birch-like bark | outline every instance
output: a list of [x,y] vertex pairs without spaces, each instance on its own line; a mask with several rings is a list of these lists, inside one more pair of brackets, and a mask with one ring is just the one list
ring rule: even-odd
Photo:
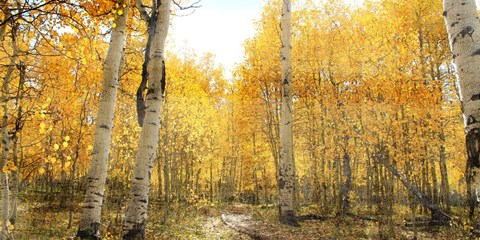
[[[109,159],[108,159],[113,127],[113,121],[116,102],[120,64],[123,54],[126,38],[126,24],[128,16],[128,3],[123,14],[117,17],[114,22],[116,25],[112,31],[109,47],[104,65],[103,86],[97,118],[92,156],[92,160],[87,180],[87,187],[83,203],[82,210],[77,236],[83,239],[101,239],[100,227],[102,207]],[[119,5],[123,5],[125,1],[121,1]]]
[[10,138],[8,132],[8,126],[9,114],[8,109],[9,91],[9,84],[11,80],[13,72],[16,66],[17,57],[19,52],[16,39],[16,28],[12,25],[11,37],[13,52],[5,77],[3,78],[1,98],[1,103],[3,111],[3,115],[1,125],[1,143],[0,166],[0,191],[1,201],[0,208],[1,206],[0,217],[0,240],[7,239],[9,234],[8,226],[10,214],[9,180],[7,173],[3,172],[3,167],[7,164],[10,145]]
[[460,95],[462,102],[468,159],[467,166],[473,175],[466,180],[471,182],[477,193],[480,189],[480,161],[479,157],[480,145],[480,70],[480,23],[477,11],[475,0],[443,0],[444,13],[443,13],[456,72],[456,76],[460,86]]
[[7,128],[8,126],[8,95],[9,87],[8,87],[12,72],[13,72],[13,64],[8,70],[3,82],[2,93],[3,116],[1,126],[1,136],[2,140],[0,160],[0,184],[1,206],[1,210],[0,214],[1,225],[0,240],[4,240],[8,238],[9,233],[8,229],[10,204],[9,193],[9,181],[7,173],[3,172],[2,168],[6,165],[8,158],[9,147],[10,141]]
[[280,223],[292,226],[299,226],[296,218],[295,207],[295,181],[296,175],[293,151],[293,142],[292,127],[293,123],[292,112],[292,102],[291,49],[291,0],[283,0],[281,22],[281,40],[282,44],[281,55],[282,87],[282,101],[280,127],[280,157],[279,176],[278,183],[280,192],[279,207]]
[[150,59],[147,69],[149,89],[146,96],[146,101],[145,118],[140,138],[138,150],[136,158],[130,194],[123,227],[123,239],[145,239],[145,233],[147,217],[147,212],[149,200],[149,194],[151,183],[151,175],[158,146],[160,123],[160,116],[163,98],[162,93],[162,85],[164,74],[164,48],[170,22],[170,12],[171,0],[161,0],[157,4],[158,17],[153,36]]

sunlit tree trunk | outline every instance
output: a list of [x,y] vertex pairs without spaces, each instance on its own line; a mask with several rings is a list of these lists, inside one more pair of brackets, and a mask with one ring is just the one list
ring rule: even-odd
[[2,140],[0,160],[0,179],[1,209],[0,215],[1,225],[0,240],[8,239],[8,231],[9,213],[10,206],[9,189],[9,183],[8,174],[1,169],[7,164],[9,148],[10,141],[7,128],[8,126],[8,92],[9,88],[8,87],[12,72],[14,67],[10,67],[7,71],[7,74],[4,78],[2,90],[2,94],[3,116],[1,126],[1,136]]
[[278,183],[280,192],[279,209],[280,223],[293,226],[299,226],[296,218],[295,205],[295,182],[296,175],[293,148],[293,141],[292,128],[293,124],[292,111],[293,106],[292,101],[292,94],[291,55],[291,0],[284,0],[282,8],[281,27],[281,40],[282,44],[281,55],[282,85],[282,101],[280,127],[280,157],[279,176]]
[[[478,193],[480,186],[480,161],[479,157],[480,145],[480,70],[480,23],[477,12],[475,0],[443,0],[444,13],[443,12],[450,45],[453,56],[457,79],[460,86],[460,95],[462,102],[462,107],[464,118],[464,122],[466,137],[466,143],[468,158],[467,166],[472,172],[472,184]],[[467,180],[469,182],[470,176]]]
[[153,161],[156,157],[158,145],[160,125],[160,116],[163,98],[162,93],[162,84],[165,76],[164,71],[164,48],[170,22],[170,10],[171,0],[158,1],[158,19],[154,31],[150,61],[148,65],[148,79],[149,89],[146,96],[146,101],[145,118],[140,138],[133,176],[131,189],[123,227],[123,239],[145,239],[145,231],[147,218],[148,200],[151,182],[151,175],[153,167]]
[[[8,231],[6,222],[7,224],[9,213],[9,197],[8,178],[7,174],[2,171],[2,169],[6,163],[6,158],[4,159],[2,155],[0,158],[0,221],[0,239],[3,240],[7,238]],[[10,11],[9,11],[7,2],[7,0],[0,1],[2,7],[1,11],[5,13],[4,18],[10,17]],[[6,74],[3,80],[3,85],[10,80],[11,74],[13,71],[13,66],[9,66]],[[0,41],[3,41],[5,38],[7,24],[2,25],[4,26],[0,26]],[[7,100],[6,93],[2,93],[3,99],[1,99],[3,105],[6,110]],[[8,149],[7,143],[2,143],[2,149]],[[14,59],[12,59],[11,63],[14,63]],[[6,129],[2,123],[2,127]]]
[[18,53],[19,53],[16,38],[16,27],[12,25],[11,38],[13,53],[2,84],[1,103],[2,104],[3,116],[1,123],[1,144],[0,167],[0,193],[1,201],[0,208],[1,206],[0,215],[0,240],[8,239],[8,226],[10,214],[9,180],[7,173],[3,171],[3,167],[7,164],[10,145],[10,138],[8,132],[8,128],[9,114],[8,110],[9,92],[9,86],[13,72],[15,69]]
[[[119,72],[120,65],[124,49],[126,38],[126,25],[128,13],[128,4],[123,14],[117,17],[114,22],[116,25],[112,31],[109,47],[104,65],[103,84],[102,94],[100,98],[100,104],[97,115],[95,133],[95,138],[93,146],[92,159],[87,179],[87,188],[83,202],[82,211],[77,236],[83,239],[101,239],[100,231],[101,213],[105,188],[106,176],[107,175],[109,150],[110,146],[113,127],[113,121],[117,95]],[[124,1],[119,4],[123,5]]]

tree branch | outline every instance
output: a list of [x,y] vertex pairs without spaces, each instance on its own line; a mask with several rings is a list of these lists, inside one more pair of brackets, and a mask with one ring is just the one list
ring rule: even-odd
[[0,26],[3,26],[17,16],[19,16],[25,13],[32,11],[37,10],[43,7],[53,3],[65,3],[65,1],[63,0],[52,0],[31,8],[22,10],[15,14],[13,14],[8,17],[1,22],[0,21]]
[[201,1],[202,0],[198,0],[187,6],[183,6],[182,7],[181,2],[177,2],[177,0],[174,0],[172,1],[176,7],[180,10],[184,10],[200,8],[201,6],[202,5],[198,5]]
[[140,15],[141,19],[145,21],[145,22],[149,22],[150,18],[150,16],[147,11],[145,5],[144,5],[142,0],[135,0],[135,4],[140,13]]

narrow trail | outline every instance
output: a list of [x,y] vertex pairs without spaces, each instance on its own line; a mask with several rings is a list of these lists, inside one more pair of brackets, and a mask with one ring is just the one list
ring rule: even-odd
[[203,229],[204,235],[208,237],[210,239],[231,239],[246,240],[250,240],[251,238],[244,234],[231,228],[223,222],[221,218],[217,217],[208,217],[206,220],[205,224],[202,229]]
[[[237,231],[248,236],[252,239],[261,240],[273,239],[274,238],[273,234],[269,233],[269,231],[266,231],[265,226],[260,225],[259,221],[254,221],[251,216],[245,214],[241,214],[223,213],[221,216],[222,221],[228,226]],[[271,231],[273,229],[267,229]]]

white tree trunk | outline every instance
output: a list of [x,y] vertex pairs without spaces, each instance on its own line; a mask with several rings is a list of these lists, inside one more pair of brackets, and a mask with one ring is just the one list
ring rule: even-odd
[[[101,213],[107,172],[109,159],[108,158],[112,132],[115,107],[116,103],[120,64],[123,54],[126,38],[126,24],[128,16],[128,5],[123,14],[117,17],[114,22],[116,25],[112,31],[109,47],[104,65],[103,82],[103,88],[100,100],[100,104],[97,115],[94,142],[91,162],[87,180],[87,187],[83,203],[81,216],[77,236],[83,239],[101,239],[100,231]],[[124,1],[119,4],[123,5]]]
[[147,69],[148,73],[148,91],[146,97],[146,103],[145,118],[139,142],[132,181],[132,185],[123,227],[123,239],[145,239],[145,231],[151,181],[151,175],[158,146],[160,123],[160,116],[162,104],[162,82],[164,67],[163,65],[165,40],[167,36],[170,22],[170,12],[171,0],[161,0],[158,9],[158,14],[156,26],[154,30],[150,59]]
[[291,0],[283,0],[281,23],[281,40],[282,44],[281,55],[282,87],[282,103],[281,110],[280,133],[280,163],[278,184],[280,192],[279,207],[280,223],[293,226],[299,226],[299,225],[296,219],[295,206],[295,179],[296,175],[293,151],[293,142],[292,127],[293,123],[292,112],[292,93],[291,58]]
[[[18,48],[15,34],[16,30],[12,28],[12,47],[13,51],[11,59],[5,77],[3,78],[1,99],[1,103],[3,111],[3,116],[1,124],[1,144],[0,167],[0,193],[1,201],[0,208],[1,206],[0,217],[0,240],[8,239],[9,230],[8,232],[8,226],[10,214],[10,210],[9,183],[8,174],[2,171],[3,167],[7,164],[9,151],[10,147],[10,138],[8,132],[8,121],[9,115],[8,111],[9,89],[9,84],[11,80],[13,72],[15,68],[18,54]],[[1,30],[5,32],[5,29]]]
[[449,40],[450,46],[453,56],[457,79],[460,85],[460,93],[464,118],[468,159],[467,165],[471,172],[467,180],[472,182],[475,189],[480,190],[480,161],[479,157],[480,143],[480,23],[477,12],[475,0],[443,0],[445,22]]
[[2,96],[3,114],[1,129],[2,147],[0,159],[0,180],[1,208],[0,217],[1,221],[0,223],[1,229],[0,236],[0,240],[8,239],[8,230],[10,202],[9,195],[9,185],[8,174],[2,171],[2,169],[6,164],[8,159],[9,145],[10,141],[8,133],[8,106],[7,108],[8,100],[8,86],[10,78],[12,72],[14,67],[8,67],[7,74],[3,82]]
[[10,205],[9,190],[9,185],[8,174],[2,171],[3,167],[7,164],[9,150],[10,140],[8,132],[8,100],[9,84],[14,67],[14,60],[12,60],[12,65],[8,68],[6,76],[4,78],[2,90],[2,102],[3,114],[1,126],[1,140],[2,138],[0,161],[0,188],[1,202],[0,223],[1,229],[0,236],[0,240],[8,239],[8,230],[7,226],[9,222]]

